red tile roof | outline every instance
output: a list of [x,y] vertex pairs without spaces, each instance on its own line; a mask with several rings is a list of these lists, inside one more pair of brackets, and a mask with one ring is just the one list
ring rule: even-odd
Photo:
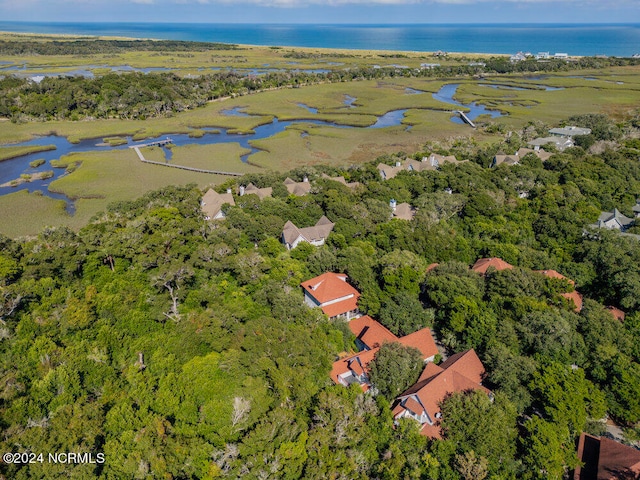
[[575,468],[573,480],[635,480],[640,478],[640,451],[606,438],[600,438],[582,433],[578,445],[578,458],[585,465]]
[[320,302],[324,303],[353,294],[359,294],[356,289],[347,283],[347,276],[344,274],[339,274],[328,272],[306,281],[301,284],[303,288],[309,292],[312,296]]
[[438,267],[440,265],[437,263],[432,263],[427,266],[426,271],[427,273]]
[[428,359],[439,353],[431,332],[430,328],[425,328],[398,339],[399,342],[404,345],[409,347],[413,347],[419,350],[422,354],[423,359]]
[[472,266],[472,270],[479,273],[483,275],[486,274],[487,270],[492,267],[498,271],[508,269],[512,269],[513,266],[501,259],[496,257],[490,258],[484,258],[477,260],[475,264]]
[[349,322],[349,327],[354,335],[364,343],[369,349],[381,346],[385,342],[391,342],[398,341],[397,337],[385,327],[368,315],[364,315]]
[[[378,347],[373,349],[360,352],[341,359],[333,363],[330,375],[331,378],[335,383],[340,384],[339,377],[344,374],[351,371],[358,375],[362,375],[364,367],[364,372],[368,372],[368,364],[372,361],[379,349]],[[363,384],[362,386],[365,391],[369,389],[369,384]]]
[[624,322],[626,314],[625,312],[613,306],[610,306],[606,307],[611,314],[612,314],[614,318],[622,322]]
[[574,290],[573,292],[567,293],[562,293],[561,296],[573,302],[574,306],[575,306],[574,310],[576,313],[581,311],[583,306],[583,296],[578,292]]
[[357,305],[358,296],[353,297],[336,303],[321,307],[322,311],[330,318],[345,314],[345,313],[353,311],[357,309]]
[[[417,396],[426,410],[434,425],[427,428],[423,427],[420,433],[439,439],[438,414],[440,410],[440,404],[449,394],[471,390],[479,390],[488,393],[491,392],[480,384],[485,369],[473,349],[453,355],[439,366],[428,364],[416,384],[402,394],[398,399],[399,403],[408,401],[413,395]],[[401,414],[403,410],[399,410],[395,417]]]
[[550,278],[553,278],[563,280],[567,280],[570,284],[575,286],[575,282],[572,280],[566,277],[555,270],[550,269],[548,270],[538,270],[534,272],[539,273],[540,273]]

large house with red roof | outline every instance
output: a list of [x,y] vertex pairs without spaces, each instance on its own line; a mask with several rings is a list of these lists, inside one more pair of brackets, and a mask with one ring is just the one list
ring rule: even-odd
[[640,451],[607,438],[599,438],[582,432],[579,441],[577,454],[582,465],[577,467],[574,472],[573,480],[640,480]]
[[347,386],[353,383],[358,383],[365,392],[371,387],[368,377],[368,366],[384,343],[398,342],[408,347],[413,347],[420,351],[425,362],[433,362],[438,350],[429,328],[425,328],[403,337],[399,338],[378,322],[369,316],[365,315],[354,319],[349,322],[349,328],[356,337],[356,343],[361,352],[340,359],[333,364],[331,378],[335,383]]
[[410,388],[397,398],[393,408],[394,419],[411,418],[421,423],[421,434],[433,438],[441,438],[440,425],[441,414],[440,405],[452,393],[479,390],[491,395],[491,391],[481,385],[485,370],[475,351],[471,349],[451,356],[441,364],[428,363],[416,384]]
[[325,314],[331,319],[340,317],[349,320],[358,316],[359,314],[357,303],[360,293],[347,282],[347,275],[328,272],[306,281],[301,284],[304,291],[305,299],[305,303],[311,307],[320,307]]
[[487,271],[492,268],[498,271],[509,269],[513,269],[512,265],[501,259],[496,257],[490,258],[484,258],[477,260],[471,268],[474,271],[482,275],[486,275]]

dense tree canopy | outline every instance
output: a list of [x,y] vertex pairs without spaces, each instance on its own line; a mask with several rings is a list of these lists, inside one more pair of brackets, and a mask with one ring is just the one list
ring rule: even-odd
[[[403,174],[390,181],[379,180],[374,164],[343,170],[320,166],[286,174],[293,178],[340,174],[363,185],[353,191],[322,179],[305,198],[277,194],[264,200],[247,199],[228,209],[226,221],[206,222],[199,208],[202,192],[192,186],[164,188],[131,202],[113,204],[79,232],[51,227],[33,239],[0,239],[0,420],[3,452],[104,451],[107,461],[98,465],[0,464],[0,472],[8,478],[216,478],[496,478],[559,478],[575,464],[575,441],[580,432],[599,430],[605,413],[636,436],[640,414],[640,262],[637,238],[589,228],[603,209],[617,208],[629,215],[640,191],[640,160],[620,146],[597,154],[581,149],[554,155],[550,161],[487,169],[471,147],[468,162],[431,171]],[[448,354],[474,347],[487,369],[486,385],[494,392],[493,403],[486,394],[455,395],[443,402],[443,440],[426,440],[412,419],[404,419],[394,426],[389,403],[419,376],[421,361],[397,344],[383,344],[370,372],[380,395],[332,384],[328,375],[338,354],[354,350],[354,339],[345,323],[330,322],[319,311],[305,307],[299,283],[325,271],[345,272],[361,293],[360,306],[400,336],[430,325]],[[304,245],[288,252],[277,240],[287,219],[301,226],[313,225],[323,213],[337,224],[324,247]],[[468,268],[478,257],[501,256],[516,268],[490,272],[483,276]],[[389,195],[420,207],[413,221],[389,220]],[[571,282],[549,278],[535,270],[555,269],[575,281],[575,289],[585,297],[581,312],[560,295],[573,290]],[[242,178],[261,186],[277,186],[285,174]],[[614,318],[607,305],[626,311],[624,322]],[[621,131],[638,133],[630,121]],[[523,185],[530,195],[521,199]]]

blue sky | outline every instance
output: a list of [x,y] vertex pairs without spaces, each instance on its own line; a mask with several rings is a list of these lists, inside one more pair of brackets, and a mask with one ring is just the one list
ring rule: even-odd
[[640,22],[640,0],[386,0],[0,0],[0,19],[5,21],[88,22],[173,22],[224,23],[450,23],[619,23]]

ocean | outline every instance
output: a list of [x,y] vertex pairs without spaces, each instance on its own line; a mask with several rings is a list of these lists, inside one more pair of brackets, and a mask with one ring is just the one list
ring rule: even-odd
[[390,50],[429,52],[436,51],[478,53],[511,54],[519,51],[535,53],[545,52],[584,56],[602,55],[626,57],[640,53],[640,24],[591,25],[579,24],[543,24],[409,25],[328,25],[301,24],[291,25],[257,24],[111,23],[66,23],[10,22],[0,21],[0,31],[101,36],[116,36],[272,46],[291,46],[327,48]]

